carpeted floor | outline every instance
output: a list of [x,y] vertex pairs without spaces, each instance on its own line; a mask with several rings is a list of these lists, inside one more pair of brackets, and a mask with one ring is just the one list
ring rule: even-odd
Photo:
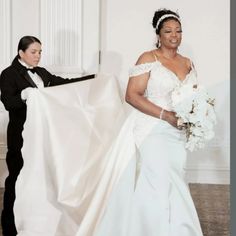
[[223,185],[201,184],[190,184],[190,189],[200,220],[204,235],[205,236],[229,236],[230,234],[229,230],[230,224],[230,187],[227,185]]
[[[190,184],[190,190],[197,210],[200,220],[204,235],[205,236],[229,236],[230,211],[229,200],[230,199],[229,186],[227,185],[200,184],[199,184]],[[1,201],[0,209],[2,209],[2,201],[3,189],[0,189],[0,203]],[[2,236],[1,231],[0,236]],[[180,236],[179,234],[175,236]]]

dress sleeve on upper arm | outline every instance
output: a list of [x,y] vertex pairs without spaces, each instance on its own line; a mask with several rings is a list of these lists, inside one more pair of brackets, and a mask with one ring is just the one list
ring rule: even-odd
[[153,67],[153,63],[143,63],[145,64],[140,64],[136,65],[131,68],[130,68],[129,72],[129,76],[131,77],[133,76],[137,76],[151,71],[152,67]]

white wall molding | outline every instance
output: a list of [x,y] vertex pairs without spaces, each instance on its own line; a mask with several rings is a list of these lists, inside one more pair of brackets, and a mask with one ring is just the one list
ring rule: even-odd
[[98,73],[99,35],[99,0],[88,0],[84,1],[72,0],[68,1],[62,0],[50,0],[52,1],[42,0],[40,3],[40,35],[43,45],[42,64],[46,66],[51,72],[62,75],[66,73],[69,74],[75,74],[80,75],[86,73]]
[[[186,169],[186,181],[189,183],[193,183],[222,184],[230,184],[229,177],[230,173],[229,169],[225,168],[219,168],[219,167],[214,169],[212,168],[202,168],[204,169],[190,168]],[[1,171],[0,180],[0,187],[4,187],[4,182],[7,175],[7,170],[5,160],[5,159],[0,158],[0,173]],[[5,148],[4,146],[3,151]]]
[[6,153],[7,149],[7,147],[6,143],[2,142],[0,144],[0,160],[3,159],[5,160]]
[[65,66],[76,66],[79,71],[83,70],[82,69],[81,50],[82,52],[82,41],[81,37],[82,33],[82,1],[74,0],[67,1],[63,0],[53,0],[49,1],[45,0],[42,0],[40,8],[41,14],[40,18],[41,26],[40,33],[43,44],[43,49],[45,57],[42,58],[44,64],[50,67],[54,66],[59,67],[63,65],[65,70]]
[[82,43],[83,41],[82,47],[83,51],[82,52],[82,67],[85,72],[89,72],[96,73],[99,71],[99,58],[100,44],[101,24],[100,20],[101,8],[100,10],[101,4],[101,0],[83,0],[83,5],[82,3],[83,11],[83,35],[82,33],[83,38]]
[[228,139],[220,142],[219,138],[214,138],[205,148],[192,153],[188,153],[186,168],[186,178],[188,182],[195,183],[202,183],[223,184],[230,184],[230,167],[229,158],[230,152],[229,141]]
[[213,168],[212,166],[205,166],[197,167],[191,166],[193,167],[186,167],[186,181],[189,183],[201,183],[220,184],[230,184],[230,171],[229,167],[225,166],[226,167],[217,167]]
[[0,28],[2,32],[2,37],[0,37],[0,49],[1,53],[0,62],[0,71],[6,67],[7,66],[8,66],[11,60],[10,55],[11,57],[11,28],[12,30],[11,21],[11,0],[1,0],[0,3]]

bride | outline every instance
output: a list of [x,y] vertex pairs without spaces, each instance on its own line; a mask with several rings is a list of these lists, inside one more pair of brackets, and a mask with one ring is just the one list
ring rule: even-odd
[[[24,166],[17,181],[16,191],[18,196],[14,207],[17,228],[19,236],[151,236],[203,236],[197,214],[187,185],[184,181],[184,170],[186,155],[184,133],[175,114],[171,105],[171,90],[182,84],[197,84],[196,72],[191,61],[178,53],[178,48],[181,42],[182,32],[179,15],[170,10],[162,9],[155,12],[153,19],[153,24],[157,37],[157,48],[142,54],[131,71],[126,93],[126,101],[134,107],[133,111],[122,125],[118,127],[116,123],[109,125],[111,112],[105,112],[109,108],[112,112],[117,103],[116,94],[110,92],[110,97],[115,99],[102,106],[110,89],[103,90],[97,86],[98,80],[91,82],[94,88],[90,89],[94,96],[98,93],[97,97],[87,97],[87,103],[79,97],[81,93],[76,93],[77,87],[66,85],[70,93],[62,87],[53,88],[56,92],[49,89],[36,90],[27,103],[27,118],[24,130],[24,146],[22,150],[24,161]],[[85,84],[80,84],[82,95],[87,96]],[[38,135],[33,134],[30,128],[36,122],[34,130]],[[96,119],[96,114],[102,114],[102,119]],[[113,117],[118,117],[118,113],[113,112]],[[65,101],[73,101],[71,106]],[[111,83],[106,85],[112,87]]]
[[[164,9],[155,12],[153,19],[153,26],[157,35],[157,49],[143,53],[139,58],[136,64],[130,71],[130,77],[126,93],[126,101],[138,110],[137,111],[134,129],[134,135],[139,156],[139,169],[138,178],[136,172],[135,188],[130,199],[123,197],[123,201],[131,201],[123,207],[120,198],[121,184],[117,187],[116,194],[113,195],[103,220],[96,236],[169,236],[202,236],[202,232],[200,226],[197,214],[187,186],[184,181],[184,169],[186,158],[186,152],[184,145],[183,133],[174,112],[172,111],[170,94],[173,89],[183,83],[197,83],[196,72],[190,60],[177,53],[181,41],[182,33],[181,24],[179,15],[172,11]],[[129,181],[128,179],[122,179],[122,182]]]

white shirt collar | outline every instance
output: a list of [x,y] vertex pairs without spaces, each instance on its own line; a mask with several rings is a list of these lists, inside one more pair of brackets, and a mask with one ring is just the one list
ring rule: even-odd
[[32,68],[34,67],[30,66],[23,61],[19,59],[18,58],[19,63],[28,69],[34,69]]

